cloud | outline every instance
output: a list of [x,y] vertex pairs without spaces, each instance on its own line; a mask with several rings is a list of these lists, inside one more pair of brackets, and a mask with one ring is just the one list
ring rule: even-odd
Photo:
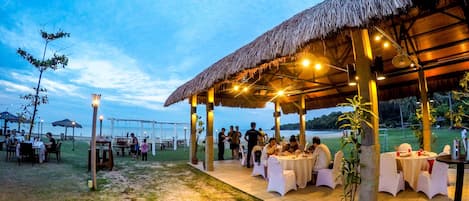
[[[71,84],[67,84],[59,81],[54,81],[50,79],[43,77],[41,81],[41,88],[46,88],[49,94],[51,94],[59,96],[70,96],[74,97],[85,98],[84,96],[79,93],[79,87],[75,85]],[[36,86],[38,77],[35,76],[31,74],[21,74],[16,72],[12,72],[10,77],[20,82],[25,83],[32,86],[28,88],[32,91],[31,87]]]
[[0,86],[5,89],[5,91],[9,92],[22,93],[32,93],[34,90],[30,87],[20,84],[19,84],[4,80],[0,80]]

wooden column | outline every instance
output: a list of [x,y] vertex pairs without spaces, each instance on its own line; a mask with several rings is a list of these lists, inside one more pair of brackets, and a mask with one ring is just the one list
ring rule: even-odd
[[304,147],[306,143],[305,136],[305,132],[306,124],[305,120],[306,116],[305,101],[305,95],[301,95],[300,97],[299,112],[299,123],[300,133],[299,137],[300,145]]
[[197,95],[194,95],[190,97],[190,115],[191,113],[190,122],[191,122],[190,125],[191,126],[190,131],[190,159],[195,165],[197,156],[196,157],[197,152],[196,147],[197,149],[197,140],[196,142],[197,136],[197,113],[196,108],[197,110]]
[[359,196],[359,200],[377,200],[379,176],[379,156],[380,152],[379,143],[379,128],[378,109],[377,90],[375,77],[373,75],[370,68],[372,63],[372,54],[369,37],[367,28],[352,32],[352,41],[354,49],[356,65],[356,69],[358,78],[358,93],[362,98],[362,102],[371,102],[371,111],[377,115],[375,117],[371,116],[368,117],[373,127],[369,127],[365,123],[363,129],[364,133],[361,137],[362,143],[361,147],[360,162],[361,182]]
[[213,134],[213,124],[214,116],[213,112],[214,106],[214,89],[213,87],[207,90],[207,96],[206,115],[207,115],[206,119],[207,123],[206,128],[206,137],[205,158],[205,166],[207,171],[213,171],[214,169],[213,161],[214,159],[214,155]]
[[422,123],[423,131],[422,129],[423,141],[423,149],[426,151],[431,151],[431,132],[430,113],[429,109],[430,110],[428,98],[427,93],[428,91],[426,79],[424,72],[422,68],[420,68],[418,72],[419,83],[419,87],[421,98],[422,119]]
[[275,137],[278,143],[279,142],[280,142],[281,137],[280,134],[280,106],[278,101],[276,100],[274,103],[274,111],[275,127]]

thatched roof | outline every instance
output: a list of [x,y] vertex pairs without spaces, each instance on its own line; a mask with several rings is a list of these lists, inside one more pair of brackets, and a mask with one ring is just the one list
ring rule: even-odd
[[[263,34],[250,43],[223,58],[174,91],[165,102],[165,107],[194,95],[199,95],[198,103],[205,103],[204,92],[211,87],[216,87],[216,96],[215,100],[217,105],[240,107],[263,107],[273,96],[265,96],[263,90],[258,90],[252,95],[233,95],[226,92],[230,83],[247,81],[251,85],[259,85],[258,89],[267,88],[272,88],[274,82],[280,78],[289,78],[292,86],[296,85],[298,90],[307,91],[309,109],[325,106],[334,106],[337,102],[354,93],[356,89],[343,85],[347,78],[338,71],[331,71],[321,76],[313,75],[313,79],[299,79],[299,75],[283,68],[293,62],[301,51],[320,52],[334,64],[341,65],[353,59],[353,55],[346,53],[350,48],[348,30],[377,26],[385,28],[396,26],[392,20],[394,16],[404,16],[397,20],[416,20],[413,18],[429,16],[427,10],[438,8],[452,8],[453,1],[423,0],[391,0],[387,1],[379,0],[327,0],[317,5],[303,11]],[[391,80],[385,85],[392,86],[403,81],[415,80],[415,75],[407,75],[411,70],[394,72],[395,67],[388,67],[384,69],[395,77],[405,77],[404,80]],[[290,98],[283,101],[282,109],[287,113],[296,111],[292,105],[286,106],[296,98]],[[383,56],[388,66],[395,51]],[[338,56],[332,56],[332,51],[343,52],[345,56],[339,61]],[[434,76],[440,72],[435,66],[426,73]],[[458,66],[448,72],[452,73],[467,69],[467,67]],[[322,97],[333,98],[337,101],[316,102]],[[418,58],[422,61],[432,61],[438,58]],[[408,50],[409,54],[414,53],[419,56],[419,50]],[[458,9],[454,15],[461,16]],[[412,8],[419,11],[412,13]],[[279,85],[285,85],[282,80]],[[309,90],[315,87],[321,87],[317,89]],[[393,95],[387,98],[395,98]],[[325,87],[320,85],[326,83]],[[281,75],[276,74],[281,71]],[[302,80],[301,84],[298,80]]]

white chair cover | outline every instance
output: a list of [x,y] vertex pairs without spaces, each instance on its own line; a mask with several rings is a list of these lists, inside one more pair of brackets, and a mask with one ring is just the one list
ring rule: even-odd
[[451,153],[451,149],[450,145],[445,145],[442,152],[438,154],[441,155],[449,155]]
[[400,151],[407,152],[410,148],[410,152],[412,152],[412,148],[410,144],[406,143],[403,143],[399,146],[398,151]]
[[283,197],[288,191],[293,190],[297,190],[295,174],[293,170],[284,170],[276,157],[269,157],[268,162],[268,172],[269,178],[267,190],[268,192],[273,191],[280,193]]
[[432,172],[431,176],[428,171],[423,171],[420,173],[417,188],[417,192],[421,191],[425,193],[429,199],[433,198],[435,195],[440,194],[447,195],[447,182],[448,169],[449,165],[441,162],[435,161],[433,165]]
[[394,197],[401,190],[405,190],[405,185],[403,177],[403,175],[401,172],[397,172],[397,168],[395,155],[393,151],[389,153],[385,153],[381,154],[380,159],[380,166],[379,187],[379,191],[382,192],[386,192],[391,193]]
[[245,166],[247,161],[246,160],[246,154],[244,150],[242,145],[240,144],[239,150],[241,154],[241,160],[240,158],[241,163],[241,166]]
[[[254,161],[253,166],[252,176],[256,176],[261,175],[265,180],[265,171],[264,167],[265,167],[263,163],[261,162],[255,162],[255,151],[257,150],[253,150],[251,155],[252,157],[252,161]],[[264,153],[262,153],[261,156],[262,158],[262,156]],[[262,150],[262,152],[266,151],[264,150]]]
[[320,186],[323,185],[331,187],[333,189],[335,188],[337,184],[342,184],[342,180],[343,180],[341,172],[341,164],[343,156],[343,152],[342,151],[338,151],[335,155],[333,165],[333,169],[322,169],[318,170],[317,177],[316,186]]

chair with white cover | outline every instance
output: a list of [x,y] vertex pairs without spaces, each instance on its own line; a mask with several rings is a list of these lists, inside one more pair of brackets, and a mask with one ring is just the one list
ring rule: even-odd
[[449,165],[441,162],[435,161],[433,165],[432,175],[431,173],[430,175],[428,171],[422,171],[419,176],[417,188],[417,192],[421,191],[425,193],[429,199],[433,198],[435,195],[440,194],[446,195],[448,194],[447,189],[447,181],[448,169]]
[[408,152],[410,149],[410,152],[412,152],[412,148],[410,144],[406,143],[403,143],[399,146],[398,151],[403,152]]
[[244,150],[243,145],[240,144],[239,149],[240,154],[241,152],[241,159],[240,157],[241,165],[241,166],[245,166],[247,161],[246,160],[246,154]]
[[445,145],[442,152],[438,154],[441,155],[449,155],[451,153],[451,149],[450,145]]
[[331,187],[333,189],[335,188],[337,184],[342,184],[342,176],[340,168],[341,166],[341,162],[343,157],[343,153],[342,151],[338,151],[335,155],[333,165],[333,169],[322,169],[318,170],[317,175],[316,186],[320,186],[323,185]]
[[[265,170],[264,165],[261,161],[257,162],[256,163],[255,156],[256,158],[255,154],[256,150],[253,150],[251,156],[252,154],[252,160],[254,161],[253,166],[252,176],[256,176],[261,175],[265,180]],[[263,149],[262,153],[264,151]]]
[[292,170],[283,170],[283,169],[280,163],[276,157],[269,157],[268,162],[268,171],[269,179],[267,189],[268,192],[273,191],[280,193],[283,197],[288,191],[293,190],[297,190],[295,172]]
[[403,177],[403,173],[397,171],[397,167],[395,155],[392,151],[391,153],[385,153],[381,154],[380,158],[380,162],[379,191],[382,192],[386,192],[391,193],[394,197],[400,191],[405,189],[405,185]]

